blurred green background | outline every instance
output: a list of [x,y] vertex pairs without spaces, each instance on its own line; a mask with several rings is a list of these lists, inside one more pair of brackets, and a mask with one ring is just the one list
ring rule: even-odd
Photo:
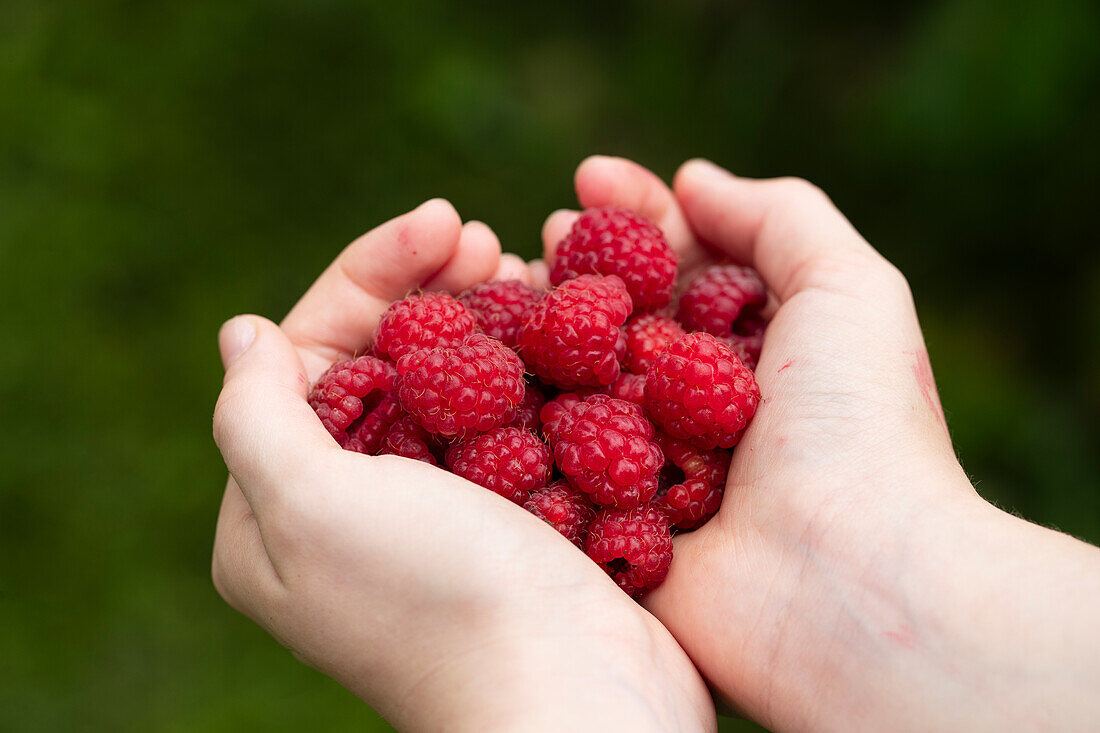
[[686,157],[705,155],[743,175],[802,175],[823,186],[863,232],[911,281],[959,454],[984,496],[1030,519],[1100,543],[1100,234],[1096,225],[1100,143],[1100,17],[1085,0],[954,0],[932,3],[485,3],[297,1],[76,2],[0,0],[0,394],[4,435],[0,445],[0,729],[140,731],[370,729],[386,725],[341,688],[305,667],[218,599],[208,578],[209,552],[225,472],[208,432],[221,372],[214,343],[218,324],[237,312],[257,312],[278,319],[342,245],[372,226],[437,195],[496,228],[507,250],[534,256],[542,218],[552,209],[572,204],[571,171],[593,152],[629,155],[668,177]]

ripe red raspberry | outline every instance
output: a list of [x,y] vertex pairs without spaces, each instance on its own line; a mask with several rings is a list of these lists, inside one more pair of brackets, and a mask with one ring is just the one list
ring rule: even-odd
[[672,318],[651,314],[645,314],[631,319],[624,327],[627,349],[623,367],[634,374],[645,374],[655,357],[659,353],[670,343],[686,335],[684,329]]
[[523,507],[552,526],[567,539],[579,548],[583,548],[588,525],[595,516],[596,509],[584,494],[564,481],[557,481],[543,488],[533,491]]
[[496,428],[465,441],[454,444],[447,449],[445,456],[446,465],[453,472],[518,504],[523,504],[531,491],[544,487],[549,479],[551,470],[551,458],[549,448],[539,437],[530,431],[508,426]]
[[539,388],[529,382],[525,382],[523,399],[517,409],[516,414],[510,425],[537,433],[541,431],[540,411],[547,400]]
[[637,311],[649,311],[666,305],[671,297],[678,261],[660,229],[643,217],[627,209],[595,208],[583,212],[570,231],[558,245],[550,275],[551,284],[557,285],[584,274],[615,275],[623,280]]
[[619,373],[621,360],[625,353],[625,340],[621,328],[631,310],[631,300],[620,278],[585,275],[566,282],[548,294],[533,310],[520,335],[520,351],[529,368],[545,382],[563,389],[585,386],[599,386],[609,384]]
[[428,292],[410,295],[404,299],[393,303],[382,316],[376,334],[374,348],[381,355],[395,362],[402,357],[424,348],[443,347],[452,347],[460,345],[466,337],[476,331],[476,325],[473,315],[467,311],[464,305],[447,293]]
[[448,438],[466,438],[508,423],[513,419],[524,396],[523,363],[515,353],[497,340],[483,334],[470,335],[460,346],[425,349],[403,357],[398,361],[397,370],[401,377],[398,395],[403,408],[421,425],[431,433]]
[[606,395],[640,405],[644,404],[644,391],[646,379],[645,374],[635,374],[624,372],[606,388]]
[[603,568],[626,593],[637,598],[657,587],[664,581],[672,560],[673,548],[667,517],[658,509],[646,503],[629,510],[605,509],[600,511],[589,526],[585,547],[586,554]]
[[720,337],[719,340],[727,345],[741,360],[746,367],[753,371],[757,368],[763,344],[763,330],[759,334],[751,335],[735,335],[728,337]]
[[519,331],[534,306],[543,297],[544,293],[518,280],[486,282],[475,286],[457,296],[459,300],[471,312],[482,331],[498,339],[507,346],[514,349],[518,344]]
[[363,399],[376,392],[381,393],[388,392],[394,388],[397,376],[393,366],[371,356],[360,357],[334,363],[312,386],[307,401],[316,412],[322,423],[333,437],[342,444],[346,441],[346,430],[364,411]]
[[717,512],[721,504],[731,458],[727,450],[703,450],[686,441],[672,438],[659,432],[656,437],[667,462],[661,473],[658,494],[650,503],[664,512],[669,519],[670,524],[680,529],[692,529],[702,525]]
[[543,432],[547,439],[553,442],[559,425],[562,419],[575,404],[582,402],[584,398],[573,392],[566,392],[545,403],[540,412],[540,418]]
[[743,319],[759,320],[759,312],[766,302],[766,288],[756,272],[750,268],[733,265],[716,265],[707,268],[692,280],[680,299],[678,319],[688,331],[701,330],[719,337],[726,337],[739,333],[739,321]]
[[604,395],[594,395],[571,407],[550,434],[556,463],[571,484],[588,494],[599,505],[629,509],[652,498],[657,489],[657,475],[664,462],[660,449],[653,439],[653,428],[638,405]]
[[437,466],[437,461],[431,450],[431,438],[425,429],[419,425],[410,416],[404,416],[393,424],[386,433],[378,454],[391,454],[422,461]]
[[369,407],[369,398],[364,401],[364,414],[349,427],[343,447],[347,450],[369,455],[378,453],[387,432],[395,422],[405,415],[395,392],[388,392],[373,407]]
[[645,409],[655,423],[672,437],[689,440],[703,449],[730,448],[736,444],[755,413],[760,399],[759,389],[753,375],[728,346],[709,334],[699,332],[690,334],[671,344],[655,359],[646,377],[645,394]]

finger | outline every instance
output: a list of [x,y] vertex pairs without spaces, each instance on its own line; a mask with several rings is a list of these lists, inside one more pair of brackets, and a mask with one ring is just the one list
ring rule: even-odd
[[477,221],[470,221],[463,226],[458,244],[452,256],[443,267],[424,282],[423,287],[428,290],[439,290],[457,293],[474,285],[488,280],[498,268],[501,256],[501,245],[495,233],[484,223]]
[[284,509],[288,498],[286,488],[303,484],[316,461],[339,449],[306,401],[308,383],[298,351],[276,324],[257,316],[239,316],[226,323],[219,334],[219,345],[227,371],[214,413],[213,427],[214,437],[230,472],[240,486],[262,527],[267,513]]
[[540,259],[536,259],[528,262],[528,267],[531,274],[532,284],[537,288],[544,290],[550,289],[549,274],[549,268],[544,260]]
[[683,165],[674,179],[674,191],[691,226],[700,239],[717,247],[736,260],[755,267],[782,303],[801,290],[812,288],[853,293],[863,291],[869,275],[890,273],[892,266],[872,249],[819,189],[799,179],[754,180],[737,177],[707,161],[695,160]]
[[581,207],[620,207],[629,209],[648,219],[661,229],[673,250],[681,257],[682,268],[689,269],[706,256],[706,252],[698,243],[671,189],[654,173],[635,162],[622,158],[603,156],[591,156],[581,163],[575,174],[575,187]]
[[518,280],[529,285],[533,285],[533,279],[531,271],[527,263],[520,257],[512,253],[504,253],[501,256],[497,270],[490,279],[494,281],[499,281]]
[[553,261],[558,244],[569,232],[573,225],[580,216],[580,212],[564,209],[552,212],[545,221],[542,230],[544,261],[549,262]]
[[282,583],[265,547],[256,518],[236,482],[230,477],[226,488],[218,518],[212,562],[212,578],[217,591],[231,606],[256,620],[282,590]]
[[414,210],[377,227],[350,244],[320,276],[282,322],[282,328],[293,343],[305,350],[310,375],[315,375],[333,361],[360,351],[369,341],[381,315],[393,300],[403,297],[445,266],[455,253],[462,233],[461,220],[451,204],[443,199],[432,199]]

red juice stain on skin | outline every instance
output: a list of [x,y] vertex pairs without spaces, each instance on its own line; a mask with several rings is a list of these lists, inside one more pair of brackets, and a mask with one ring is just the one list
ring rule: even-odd
[[911,631],[907,627],[903,627],[897,630],[886,631],[882,634],[885,638],[906,649],[914,649],[916,646],[916,641]]
[[923,395],[926,403],[946,430],[946,421],[935,384],[929,357],[924,349],[906,353],[914,357],[912,370]]
[[404,254],[414,258],[417,254],[416,248],[410,242],[411,238],[408,226],[403,226],[398,229],[396,240],[398,247]]
[[793,360],[791,360],[782,365],[777,371],[777,374],[781,372],[789,367],[793,364]]

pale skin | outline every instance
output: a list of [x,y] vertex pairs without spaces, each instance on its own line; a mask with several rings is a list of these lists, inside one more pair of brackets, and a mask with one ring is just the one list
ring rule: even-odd
[[[218,523],[213,570],[218,592],[306,661],[341,682],[401,729],[710,730],[716,725],[713,699],[776,730],[1074,730],[1100,727],[1100,549],[1001,512],[979,498],[954,456],[907,284],[901,274],[868,245],[820,191],[800,180],[745,180],[699,160],[683,165],[671,188],[637,163],[599,156],[583,162],[575,179],[580,206],[626,205],[661,225],[686,271],[723,257],[756,267],[772,291],[774,313],[757,373],[764,402],[734,456],[722,510],[706,527],[676,538],[675,559],[666,583],[638,606],[552,529],[496,495],[430,466],[392,457],[369,457],[343,452],[329,438],[304,400],[308,384],[334,360],[362,348],[387,304],[417,286],[457,291],[486,279],[515,277],[542,284],[547,267],[505,255],[485,224],[462,222],[449,204],[435,200],[374,230],[348,247],[278,326],[257,316],[240,316],[224,325],[219,341],[228,372],[215,414],[215,436],[231,473]],[[547,260],[577,214],[561,210],[543,226]]]

